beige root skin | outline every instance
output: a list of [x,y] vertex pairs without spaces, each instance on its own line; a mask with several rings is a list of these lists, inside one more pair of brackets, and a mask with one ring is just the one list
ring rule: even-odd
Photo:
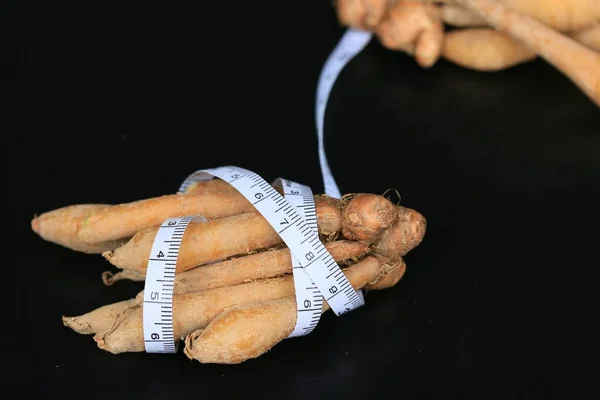
[[[42,214],[31,221],[31,229],[45,240],[56,243],[73,250],[96,254],[115,249],[140,231],[158,226],[168,218],[192,215],[201,215],[208,219],[224,218],[256,211],[250,202],[230,184],[221,180],[215,179],[210,181],[193,183],[184,194],[166,195],[117,205],[95,204],[78,204],[57,209]],[[323,234],[329,235],[339,230],[339,210],[335,199],[325,196],[316,196],[315,201],[317,209],[327,216],[320,228]]]
[[[292,273],[292,267],[291,254],[289,248],[283,248],[254,254],[218,263],[202,266],[176,275],[174,289],[175,293],[186,293],[236,285],[251,281],[270,278]],[[339,240],[323,244],[335,261],[339,263],[364,257],[370,251],[367,242]]]
[[76,332],[82,334],[93,334],[107,330],[129,309],[139,304],[143,297],[139,295],[135,298],[105,305],[83,315],[72,317],[63,316],[62,319],[64,325],[72,329]]
[[239,192],[230,184],[222,180],[218,179],[212,179],[212,180],[196,182],[190,184],[184,192],[185,195],[201,196],[212,195],[224,195],[235,196],[239,197]]
[[[175,275],[174,293],[186,293],[235,285],[255,280],[274,277],[292,272],[291,255],[288,248],[284,248],[265,251],[216,263],[200,266]],[[340,262],[360,258],[368,253],[369,247],[367,243],[358,241],[339,240],[323,244],[336,262]],[[125,270],[114,275],[110,274],[110,280],[104,282],[110,285],[119,280],[124,279],[145,280],[145,274],[133,271]]]
[[[522,43],[506,33],[489,28],[465,28],[446,33],[442,57],[447,60],[463,67],[479,71],[492,72],[509,68],[532,61],[538,57],[536,53]],[[600,52],[600,22],[580,31],[572,32],[568,34],[575,41],[593,50]]]
[[192,215],[201,215],[208,219],[214,219],[227,217],[253,211],[253,207],[246,199],[239,196],[227,194],[229,193],[211,193],[196,196],[175,194],[149,199],[141,200],[137,202],[114,206],[105,212],[89,217],[82,226],[78,234],[79,239],[85,243],[90,243],[124,237],[129,237],[142,230],[152,227],[158,226],[168,218]]
[[[433,2],[457,6],[475,15],[479,20],[483,20],[487,26],[506,33],[526,46],[566,76],[591,100],[600,107],[600,53],[593,51],[593,45],[579,43],[564,32],[578,31],[590,26],[600,20],[600,2],[595,0],[442,0]],[[375,30],[385,47],[400,50],[416,56],[417,47],[412,42],[401,42],[394,38],[390,24],[384,19]],[[519,57],[525,59],[523,53],[513,53],[510,60],[493,61],[496,65],[500,64],[517,65]],[[480,60],[469,60],[483,70],[497,70],[497,66],[486,66],[482,56]],[[428,0],[415,0],[426,6],[430,6],[432,2]],[[461,49],[454,52],[468,53],[468,49]],[[400,8],[400,0],[393,8]]]
[[[295,296],[275,300],[232,307],[225,310],[210,323],[206,328],[193,332],[185,338],[185,345],[184,352],[188,358],[197,360],[202,363],[237,364],[260,356],[290,335],[295,326],[297,313]],[[349,280],[355,290],[362,288],[377,277],[380,273],[382,265],[376,257],[367,257],[364,262],[363,273]],[[329,309],[329,305],[324,301],[323,312]]]
[[374,29],[380,23],[388,8],[396,0],[335,0],[335,6],[337,10],[338,19],[343,26],[348,26],[366,30]]
[[[196,268],[176,275],[174,285],[174,293],[179,294],[195,292],[240,284],[255,280],[272,278],[292,272],[291,257],[289,249],[285,248],[246,256]],[[113,325],[119,315],[123,314],[123,310],[140,304],[143,299],[143,290],[136,298],[103,306],[83,315],[74,317],[63,317],[64,324],[79,333],[86,334],[94,334],[106,331]],[[353,260],[364,257],[368,252],[369,248],[366,243],[341,240],[326,243],[325,246],[335,261]],[[122,277],[118,273],[110,284]]]
[[589,27],[571,33],[571,37],[578,42],[595,51],[600,52],[600,21]]
[[[205,328],[212,319],[229,307],[283,298],[294,295],[294,284],[291,276],[284,277],[209,290],[173,296],[173,316],[174,334],[176,338],[182,338],[195,330]],[[125,352],[139,352],[145,350],[144,341],[142,312],[144,308],[140,306],[129,310],[127,315],[112,326],[109,330],[95,335],[94,339],[97,343],[98,347],[114,354]],[[345,269],[344,273],[351,283],[357,281],[370,280],[380,272],[380,262],[373,257],[367,256],[362,260]]]
[[[560,32],[571,32],[586,29],[600,19],[600,3],[595,0],[501,0],[500,2],[518,13],[535,18],[547,26]],[[443,19],[445,23],[458,27],[482,27],[489,26],[486,20],[480,17],[477,13],[456,5],[456,1],[444,1],[442,8]],[[424,2],[428,0],[418,0]]]
[[[178,272],[189,270],[194,267],[240,255],[247,254],[263,249],[267,249],[283,243],[281,238],[266,219],[257,212],[253,212],[201,223],[193,223],[189,225],[184,234],[181,244],[176,268]],[[376,240],[383,230],[387,229],[394,221],[396,213],[394,205],[384,197],[379,195],[359,194],[347,202],[319,196],[315,200],[319,233],[328,235],[333,230],[342,229],[342,233],[348,238],[354,240],[363,240],[369,242]],[[121,269],[144,273],[158,228],[151,228],[137,233],[129,242],[113,251],[103,253],[104,257],[112,264]]]
[[371,252],[382,257],[392,260],[405,255],[421,243],[426,232],[426,219],[416,210],[400,206],[397,206],[398,210],[398,218],[395,224],[389,229],[383,232],[379,241],[372,245]]
[[341,25],[359,29],[367,30],[368,28],[366,22],[366,8],[363,0],[336,0],[335,5],[338,19]]
[[[489,28],[465,28],[446,33],[442,57],[449,61],[466,68],[488,72],[498,71],[532,61],[538,57],[536,53],[522,43],[506,33]],[[568,36],[577,42],[595,51],[600,52],[600,22],[578,31],[568,33]],[[473,23],[472,26],[482,25]]]
[[326,195],[316,195],[314,198],[318,224],[319,232],[321,235],[330,236],[340,231],[341,227],[341,219],[340,202],[339,200]]
[[83,204],[62,207],[42,214],[34,218],[31,222],[31,227],[33,231],[46,241],[77,251],[90,254],[97,254],[117,248],[127,240],[107,240],[93,244],[88,244],[81,241],[78,237],[78,233],[81,227],[90,216],[95,214],[104,212],[113,206],[105,204]]
[[389,49],[403,51],[413,56],[421,67],[426,68],[433,66],[440,56],[444,38],[444,30],[439,9],[429,4],[425,5],[417,1],[409,0],[402,0],[395,3],[387,12],[377,27],[373,29],[382,45]]
[[253,206],[238,193],[233,193],[231,185],[223,181],[213,180],[195,186],[195,195],[168,195],[115,205],[101,204],[80,204],[63,207],[43,213],[31,221],[31,229],[45,240],[77,251],[96,254],[115,249],[139,231],[151,227],[160,225],[166,218],[200,214],[208,218],[216,218],[239,214],[254,210]]
[[486,71],[488,72],[497,71],[525,63],[537,58],[537,54],[507,34],[502,32],[487,28],[472,28],[456,30],[448,33],[447,32],[442,56],[446,59],[460,66],[480,71]]
[[368,291],[375,290],[381,290],[389,288],[394,286],[401,280],[404,275],[406,271],[406,263],[401,257],[394,262],[385,264],[380,273],[374,280],[365,285],[364,289]]
[[370,30],[375,29],[383,19],[389,7],[390,7],[398,0],[363,0],[365,10],[365,14],[364,21],[366,27]]
[[[292,295],[294,290],[293,283],[289,278],[281,278],[260,282],[254,282],[231,287],[226,287],[210,290],[185,294],[173,295],[173,317],[175,338],[181,338],[196,329],[205,327],[210,321],[224,309],[233,305],[279,298]],[[93,337],[99,348],[115,354],[126,352],[140,352],[145,350],[143,330],[143,307],[137,307],[130,312],[127,317],[114,324],[109,330],[97,334]]]
[[545,25],[533,18],[517,12],[505,6],[496,0],[456,0],[456,3],[476,13],[486,20],[491,27],[507,33],[524,44],[570,79],[583,93],[597,105],[600,106],[600,54],[578,43],[572,39]]
[[294,329],[296,318],[294,314],[296,306],[295,297],[287,297],[282,299],[233,307],[222,312],[204,329],[197,330],[186,336],[185,341],[184,354],[190,359],[194,359],[202,363],[229,364],[238,364],[247,360],[258,357],[286,338]]
[[423,4],[414,0],[337,0],[336,7],[338,19],[341,25],[374,32],[384,47],[394,50],[402,51],[413,56],[419,65],[425,68],[431,67],[439,58],[443,41],[443,26],[438,7],[432,4]]
[[[361,240],[370,243],[378,240],[383,231],[391,227],[397,218],[397,211],[396,206],[383,196],[371,194],[359,194],[357,195],[350,195],[342,211],[342,217],[341,232],[344,237],[351,240]],[[347,200],[342,199],[343,202]]]
[[[550,28],[563,32],[568,32],[583,29],[591,25],[596,21],[600,20],[600,3],[595,0],[497,0],[501,5],[509,8],[520,14],[534,18]],[[463,7],[461,0],[433,0],[434,4],[435,3]],[[418,0],[423,3],[430,3],[432,0]],[[476,10],[471,12],[477,14]]]
[[502,4],[521,14],[533,17],[545,25],[562,32],[572,31],[582,29],[592,24],[596,21],[600,20],[600,3],[596,0],[501,0]]
[[[258,249],[270,248],[281,243],[281,238],[264,217],[257,213],[247,213],[227,218],[218,219],[202,223],[190,223],[185,231],[179,252],[176,268],[177,272],[185,271],[199,265],[222,260],[237,255],[250,253]],[[119,268],[144,273],[147,267],[147,261],[150,257],[150,253],[158,228],[151,228],[137,233],[129,242],[111,252],[106,252],[102,255],[112,264]]]
[[359,19],[360,18],[356,18],[357,13],[357,9],[360,5],[359,0],[336,0],[335,5],[337,18],[340,24],[344,26],[355,28],[363,28],[363,25]]
[[449,4],[441,6],[441,16],[444,23],[456,27],[484,27],[488,26],[487,21],[475,13],[474,13],[462,7]]
[[[251,212],[201,223],[191,223],[186,230],[183,237],[176,267],[178,272],[185,271],[197,266],[211,262],[220,261],[238,255],[247,254],[257,250],[270,248],[283,243],[281,238],[265,218],[257,212]],[[127,243],[113,251],[104,252],[103,256],[112,264],[119,268],[144,274],[146,269],[152,246],[159,227],[154,227],[136,233]],[[341,224],[338,203],[329,197],[320,196],[315,199],[316,210],[319,232],[325,235],[329,235],[340,229]]]

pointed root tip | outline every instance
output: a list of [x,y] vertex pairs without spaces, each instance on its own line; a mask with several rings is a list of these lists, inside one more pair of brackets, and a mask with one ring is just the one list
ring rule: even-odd
[[78,333],[85,333],[89,330],[90,326],[88,323],[82,322],[77,320],[77,317],[71,317],[63,316],[62,319],[63,325],[70,328],[73,330]]
[[31,228],[35,233],[39,235],[40,233],[40,218],[38,217],[34,217],[31,221]]

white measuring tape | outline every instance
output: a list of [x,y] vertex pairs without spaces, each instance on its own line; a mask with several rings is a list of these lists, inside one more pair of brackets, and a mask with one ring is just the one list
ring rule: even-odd
[[[283,187],[283,196],[257,174],[239,167],[228,166],[196,171],[182,183],[179,192],[184,192],[191,183],[219,178],[229,183],[248,199],[278,233],[292,254],[292,267],[298,315],[295,328],[289,337],[303,336],[311,332],[320,319],[324,298],[334,312],[338,316],[365,304],[362,292],[354,290],[342,271],[321,242],[318,233],[316,212],[312,190],[308,187],[279,177],[273,184]],[[160,227],[155,238],[146,272],[143,308],[143,324],[146,353],[176,353],[179,339],[174,337],[172,301],[176,262],[185,229],[194,218],[206,221],[201,215],[167,219]],[[372,33],[348,29],[325,63],[319,79],[316,102],[316,119],[319,149],[319,156],[323,177],[325,194],[340,199],[341,194],[328,166],[323,141],[323,124],[326,104],[335,79],[346,64],[363,49],[372,37]]]
[[327,101],[336,78],[347,63],[365,48],[373,36],[370,32],[353,29],[348,29],[343,36],[328,58],[321,71],[317,87],[316,102],[316,121],[318,140],[318,146],[320,165],[323,177],[325,193],[332,197],[340,198],[341,194],[330,170],[327,160],[324,145],[324,118]]
[[[292,270],[295,289],[297,309],[297,318],[295,328],[289,337],[303,336],[311,332],[319,322],[322,310],[323,302],[323,297],[318,288],[304,270],[303,267],[296,257],[292,256]],[[318,227],[316,211],[312,190],[307,186],[283,179],[279,179],[274,182],[274,185],[280,184],[285,198],[296,210],[306,222],[306,226],[303,230],[308,230],[318,237]]]
[[[146,351],[154,353],[173,353],[177,351],[177,341],[174,336],[172,302],[176,263],[178,258],[179,250],[185,229],[195,217],[189,216],[179,218],[169,218],[160,227],[153,243],[147,267],[144,292],[143,313],[143,326]],[[198,219],[205,221],[207,220],[199,215]]]

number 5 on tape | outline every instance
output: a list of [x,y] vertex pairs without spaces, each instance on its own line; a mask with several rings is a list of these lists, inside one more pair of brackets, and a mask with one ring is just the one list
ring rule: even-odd
[[143,313],[143,328],[146,351],[150,353],[176,353],[178,340],[174,337],[173,318],[173,292],[176,264],[183,235],[189,223],[196,218],[200,223],[207,220],[200,216],[187,216],[180,218],[169,218],[159,228],[152,247],[147,267],[144,290]]

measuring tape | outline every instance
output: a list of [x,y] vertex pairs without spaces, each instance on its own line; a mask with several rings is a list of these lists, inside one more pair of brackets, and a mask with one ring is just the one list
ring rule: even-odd
[[[296,258],[292,256],[292,270],[295,289],[297,310],[297,318],[295,327],[289,337],[303,336],[311,332],[319,322],[322,310],[323,302],[323,298],[318,288],[312,281]],[[318,227],[316,211],[312,190],[307,186],[280,178],[274,182],[274,185],[281,186],[284,197],[295,208],[302,218],[306,221],[307,227],[313,234],[318,235]]]
[[296,208],[261,177],[255,173],[239,167],[228,166],[212,169],[200,170],[190,175],[182,185],[179,191],[184,192],[187,187],[194,182],[206,181],[216,177],[231,184],[256,208],[275,230],[290,250],[291,254],[300,264],[326,299],[329,305],[336,315],[341,315],[363,304],[362,294],[354,290],[315,232],[305,219],[301,217]]
[[324,118],[327,101],[336,78],[347,63],[365,48],[373,36],[372,33],[355,29],[348,29],[343,36],[326,61],[320,75],[317,88],[316,99],[316,114],[315,112],[317,130],[319,158],[324,184],[324,192],[332,197],[341,198],[341,193],[331,172],[327,160],[324,145]]
[[[296,325],[289,337],[303,336],[311,332],[319,322],[324,298],[336,315],[340,316],[365,304],[362,291],[355,291],[335,261],[319,239],[313,193],[309,187],[280,178],[273,183],[282,187],[283,196],[256,173],[234,166],[223,167],[196,171],[187,178],[178,189],[182,194],[192,183],[219,178],[229,183],[248,199],[278,233],[291,252],[297,311]],[[146,353],[176,353],[179,340],[174,337],[172,300],[176,265],[182,239],[186,228],[194,218],[206,221],[201,215],[167,219],[159,228],[153,244],[146,274],[143,308],[143,325]],[[326,103],[335,79],[346,64],[367,45],[373,34],[349,28],[326,62],[320,75],[317,89],[316,116],[320,163],[323,176],[325,193],[332,197],[340,198],[341,194],[328,166],[323,143],[323,123]]]
[[144,289],[143,314],[143,326],[146,351],[156,353],[176,353],[178,341],[174,337],[172,304],[175,270],[182,238],[185,230],[191,221],[195,218],[205,222],[205,217],[186,216],[186,217],[167,219],[160,227],[153,243],[148,263]]
[[[308,187],[282,179],[275,181],[283,187],[284,197],[280,194],[258,174],[239,167],[228,166],[197,171],[191,174],[182,184],[178,192],[183,193],[191,184],[218,178],[232,185],[253,205],[277,232],[291,252],[294,283],[296,292],[298,316],[295,328],[290,337],[305,335],[313,330],[319,320],[324,297],[336,315],[342,315],[364,304],[363,292],[355,291],[336,262],[325,248],[318,235],[316,212],[312,192]],[[175,269],[179,250],[185,229],[194,217],[171,218],[160,226],[153,244],[146,277],[143,310],[145,347],[147,352],[175,353],[177,341],[173,333],[173,313],[172,304]]]

